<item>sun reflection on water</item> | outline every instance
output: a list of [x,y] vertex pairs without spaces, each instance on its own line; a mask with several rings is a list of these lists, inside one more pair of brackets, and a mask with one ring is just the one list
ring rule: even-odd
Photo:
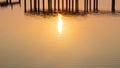
[[58,14],[58,33],[61,34],[62,34],[63,25],[62,16],[61,14]]

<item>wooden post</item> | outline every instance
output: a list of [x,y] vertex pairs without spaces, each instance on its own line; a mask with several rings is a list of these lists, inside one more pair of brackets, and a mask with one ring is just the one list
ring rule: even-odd
[[40,0],[38,0],[38,12],[40,12]]
[[68,10],[68,0],[66,0],[66,13]]
[[84,0],[84,13],[86,13],[86,0]]
[[19,0],[19,3],[21,7],[21,0]]
[[88,0],[86,0],[86,12],[88,12]]
[[69,12],[70,14],[71,4],[71,0],[69,0]]
[[45,11],[44,0],[43,1],[43,13],[45,13]]
[[77,6],[79,6],[79,2],[80,1],[76,0],[76,13],[80,12],[79,11],[79,7]]
[[60,11],[60,0],[58,0],[58,11]]
[[72,13],[74,13],[74,0],[72,0]]
[[91,13],[91,0],[89,0],[89,10]]
[[51,13],[52,13],[52,0],[48,0],[48,12]]
[[56,12],[56,0],[54,0],[54,12]]
[[115,0],[112,0],[112,13],[115,13]]
[[96,0],[96,12],[98,12],[98,0]]
[[6,0],[7,5],[8,4],[8,0]]
[[52,14],[52,0],[50,0],[50,11]]
[[36,13],[37,10],[37,6],[36,8],[37,3],[36,5],[36,0],[34,0],[34,10]]
[[21,3],[21,0],[19,0],[19,3]]
[[48,0],[48,12],[50,12],[50,0]]
[[64,0],[62,0],[62,11],[64,11]]
[[93,0],[93,12],[95,12],[95,10],[96,4],[95,6],[96,0]]
[[26,12],[26,0],[24,0],[24,12]]
[[11,0],[10,1],[10,5],[12,3]]
[[30,10],[32,13],[32,0],[30,0]]

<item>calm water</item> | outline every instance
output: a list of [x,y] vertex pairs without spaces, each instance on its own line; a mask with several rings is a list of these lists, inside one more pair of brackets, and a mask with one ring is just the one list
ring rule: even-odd
[[35,15],[28,15],[24,14],[23,6],[22,4],[21,9],[18,4],[16,7],[15,5],[12,11],[10,7],[4,8],[0,8],[0,68],[120,68],[120,19],[120,15],[105,14],[105,15],[96,14],[92,14],[84,16],[79,16],[63,15],[59,14],[54,16],[45,16],[43,15],[39,16]]

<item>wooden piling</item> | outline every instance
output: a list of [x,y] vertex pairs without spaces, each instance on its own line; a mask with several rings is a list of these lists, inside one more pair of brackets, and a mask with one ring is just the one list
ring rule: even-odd
[[19,0],[19,3],[21,3],[21,0]]
[[96,0],[96,12],[98,12],[98,0]]
[[71,10],[70,11],[71,7],[71,0],[69,0],[69,14]]
[[68,10],[68,0],[66,0],[66,13]]
[[7,5],[8,4],[8,0],[6,0]]
[[56,12],[56,0],[54,0],[54,12]]
[[50,13],[52,13],[52,0],[50,0]]
[[50,12],[50,0],[48,0],[48,12]]
[[11,5],[11,3],[13,2],[10,0],[9,0]]
[[32,0],[30,0],[30,12],[32,12]]
[[74,0],[72,0],[72,13],[74,13]]
[[36,13],[37,10],[37,6],[36,8],[37,3],[36,5],[36,0],[34,0],[34,10]]
[[97,0],[93,0],[93,12],[95,12],[96,4],[95,5],[96,1]]
[[58,0],[58,11],[60,11],[60,0]]
[[77,0],[76,1],[75,5],[76,3],[76,13],[80,12],[79,11],[79,1]]
[[21,0],[19,0],[19,3],[21,7]]
[[88,0],[86,0],[86,12],[88,12]]
[[48,12],[51,13],[52,13],[52,0],[48,0]]
[[40,0],[38,0],[38,11],[40,14]]
[[45,13],[45,7],[44,4],[45,6],[44,2],[45,4],[44,0],[43,1],[43,13]]
[[24,12],[26,12],[26,0],[24,0]]
[[64,11],[64,0],[62,0],[62,11]]
[[112,0],[112,13],[115,13],[115,0]]
[[89,0],[89,10],[91,13],[91,0]]
[[84,13],[86,13],[86,0],[84,0]]

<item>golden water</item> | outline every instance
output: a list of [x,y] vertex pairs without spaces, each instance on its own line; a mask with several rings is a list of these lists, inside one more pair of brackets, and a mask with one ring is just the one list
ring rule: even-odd
[[23,6],[19,9],[19,4],[17,7],[16,5],[12,11],[10,7],[4,8],[0,8],[0,68],[119,68],[120,66],[120,53],[119,48],[120,50],[120,16],[118,15],[107,14],[105,15],[91,14],[84,16],[79,16],[65,15],[59,14],[55,16],[51,16],[41,15],[40,16],[34,15],[28,15],[24,14],[23,10]]

